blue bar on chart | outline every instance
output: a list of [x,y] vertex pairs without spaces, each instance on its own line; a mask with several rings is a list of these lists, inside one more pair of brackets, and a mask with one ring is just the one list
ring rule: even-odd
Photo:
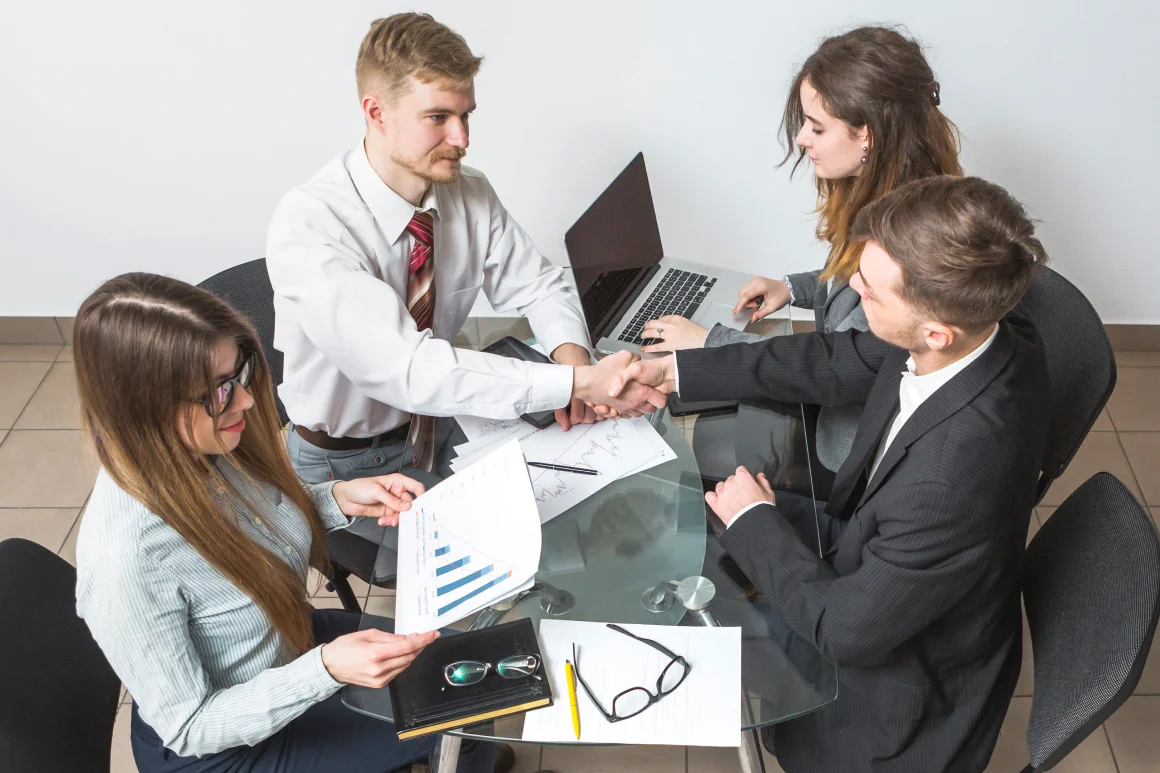
[[490,573],[495,565],[488,565],[478,570],[464,576],[443,586],[437,588],[436,596],[441,596],[459,588]]
[[502,575],[496,577],[492,580],[483,584],[456,600],[451,602],[438,610],[437,615],[442,615],[453,609],[457,606],[491,587],[500,583],[509,578],[512,574],[511,569]]
[[444,555],[448,553],[450,549],[450,546],[442,546],[435,549],[434,554],[435,557],[439,557]]
[[438,567],[435,572],[436,576],[441,576],[470,563],[470,556],[467,556],[456,561],[451,562],[443,566]]

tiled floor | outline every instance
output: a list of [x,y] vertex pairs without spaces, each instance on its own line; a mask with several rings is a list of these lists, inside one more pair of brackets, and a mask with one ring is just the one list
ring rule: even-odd
[[[34,334],[35,345],[0,344],[0,539],[19,536],[37,541],[75,563],[75,530],[98,469],[81,439],[69,341],[44,325],[19,334]],[[1160,516],[1160,352],[1120,352],[1119,384],[1106,410],[1065,475],[1052,488],[1036,515],[1034,530],[1077,485],[1096,471],[1107,470],[1118,476]],[[1156,739],[1160,732],[1160,657],[1151,660],[1133,697],[1106,725],[1092,734],[1057,770],[1087,773],[1160,773]],[[562,748],[517,746],[520,773],[546,768],[558,771],[618,771],[631,767],[638,771],[730,771],[738,769],[733,750],[663,748],[641,747],[571,750]],[[1031,700],[1030,650],[1025,669],[990,769],[1002,773],[1019,770],[1026,764],[1025,732]],[[116,719],[112,773],[135,772],[128,741],[128,712],[123,706]],[[492,322],[472,327],[472,343],[509,333],[510,324]],[[336,607],[338,600],[312,577],[311,587],[317,607]],[[391,614],[394,595],[375,589],[370,605],[379,613]],[[771,759],[767,760],[771,770],[779,770]]]

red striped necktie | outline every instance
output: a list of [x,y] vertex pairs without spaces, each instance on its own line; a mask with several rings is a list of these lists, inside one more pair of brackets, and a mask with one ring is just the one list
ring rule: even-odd
[[[415,238],[410,260],[406,303],[408,310],[420,331],[430,329],[433,323],[436,292],[434,272],[434,252],[433,217],[429,211],[415,213],[405,229]],[[433,468],[434,436],[434,417],[415,415],[411,419],[410,438],[413,450],[413,467],[430,472]]]

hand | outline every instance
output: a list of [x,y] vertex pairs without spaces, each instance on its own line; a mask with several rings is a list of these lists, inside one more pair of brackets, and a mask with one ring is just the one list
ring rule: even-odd
[[638,386],[642,385],[654,388],[659,392],[666,395],[676,391],[674,366],[675,360],[674,355],[662,358],[657,358],[632,362],[615,377],[609,387],[609,396],[616,396],[634,384]]
[[440,635],[437,631],[401,636],[373,629],[367,629],[338,637],[321,648],[321,656],[324,667],[335,681],[344,684],[352,684],[374,688],[382,688],[409,666],[422,650]]
[[645,383],[625,383],[621,381],[614,391],[611,386],[628,366],[639,359],[639,356],[625,350],[606,357],[594,366],[578,367],[574,369],[573,397],[578,398],[595,407],[596,412],[613,417],[622,415],[632,417],[653,413],[667,404],[667,392],[658,391]]
[[736,315],[746,308],[757,308],[764,297],[764,305],[752,314],[750,322],[755,322],[774,312],[784,308],[790,301],[790,291],[788,286],[784,281],[755,276],[750,279],[741,289],[738,294],[739,301],[732,312]]
[[556,409],[554,413],[556,423],[566,432],[575,424],[589,424],[602,420],[605,416],[596,414],[595,407],[578,398],[573,398],[568,406]]
[[380,526],[398,526],[399,513],[410,508],[410,500],[424,493],[425,487],[420,482],[400,474],[392,474],[381,476],[337,482],[331,492],[344,515],[355,517],[377,517]]
[[706,493],[705,498],[708,505],[727,526],[735,519],[740,511],[756,502],[767,502],[771,504],[775,502],[774,491],[763,473],[759,473],[756,478],[744,467],[738,467],[734,475],[729,477],[726,481],[717,484],[715,491]]
[[674,315],[667,315],[655,320],[651,320],[644,325],[641,334],[642,339],[658,338],[660,343],[640,347],[643,352],[667,352],[704,347],[709,330],[683,317]]

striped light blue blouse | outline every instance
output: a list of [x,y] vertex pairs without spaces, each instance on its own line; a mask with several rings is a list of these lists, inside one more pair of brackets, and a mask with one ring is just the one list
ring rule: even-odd
[[[77,609],[112,666],[134,697],[142,719],[156,731],[166,747],[182,756],[205,755],[241,745],[255,745],[272,735],[313,705],[335,693],[340,687],[323,666],[320,645],[293,660],[280,655],[280,638],[255,603],[201,557],[175,530],[120,488],[102,469],[82,521],[77,544]],[[218,471],[252,503],[258,512],[250,512],[239,503],[224,506],[253,540],[285,558],[306,583],[312,533],[301,511],[272,487],[253,484],[227,464],[220,463]],[[348,525],[332,495],[333,483],[306,486],[327,530]]]

